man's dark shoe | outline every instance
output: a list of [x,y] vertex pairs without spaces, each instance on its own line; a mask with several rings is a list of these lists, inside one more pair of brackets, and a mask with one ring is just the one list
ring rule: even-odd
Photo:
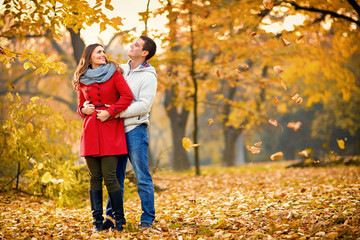
[[142,222],[141,223],[140,228],[144,229],[145,228],[152,228],[153,226],[153,224],[152,223]]
[[103,224],[103,230],[107,230],[111,228],[114,228],[114,224],[112,220],[108,219],[111,217],[107,217]]

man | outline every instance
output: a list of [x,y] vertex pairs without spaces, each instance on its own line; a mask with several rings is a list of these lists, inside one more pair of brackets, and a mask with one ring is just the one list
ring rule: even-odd
[[[138,193],[141,200],[141,205],[143,212],[141,216],[141,228],[147,228],[151,227],[155,218],[154,195],[154,188],[148,165],[148,136],[149,114],[156,95],[157,83],[157,77],[155,69],[147,62],[156,53],[156,45],[154,41],[148,37],[144,36],[140,36],[130,47],[128,53],[129,61],[121,66],[124,71],[123,75],[133,94],[134,99],[127,109],[120,113],[117,117],[124,118],[125,132],[128,151],[128,155],[119,158],[117,166],[117,177],[123,192],[124,190],[124,182],[127,162],[127,158],[129,158],[135,173],[137,180]],[[108,217],[104,223],[104,230],[113,227],[113,223]],[[113,218],[110,202],[108,199],[106,214]]]

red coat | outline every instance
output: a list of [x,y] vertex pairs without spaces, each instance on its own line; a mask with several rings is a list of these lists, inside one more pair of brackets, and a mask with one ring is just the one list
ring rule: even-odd
[[[107,81],[101,84],[96,83],[89,85],[79,84],[78,95],[78,112],[80,116],[84,118],[80,142],[80,156],[92,156],[97,157],[111,155],[117,155],[126,154],[127,150],[124,126],[123,119],[113,117],[127,108],[133,100],[133,96],[131,91],[123,77],[120,71],[116,71],[112,77]],[[108,107],[97,107],[96,110],[106,110],[110,113],[111,117],[108,121],[102,122],[96,118],[97,113],[95,110],[92,115],[86,115],[82,114],[81,109],[85,101],[89,101],[94,105],[108,104],[112,106]]]

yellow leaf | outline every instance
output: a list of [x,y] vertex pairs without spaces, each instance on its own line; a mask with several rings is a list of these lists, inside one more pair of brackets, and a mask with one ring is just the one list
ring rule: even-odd
[[106,4],[105,3],[105,8],[110,9],[108,10],[113,11],[114,9],[114,7],[110,5]]
[[100,24],[100,33],[106,30],[106,23],[102,22]]
[[35,101],[39,100],[39,97],[37,96],[35,96],[30,99],[31,102],[35,102]]
[[34,129],[33,125],[29,122],[26,126],[26,129],[29,130],[27,131],[31,133],[35,130]]
[[44,167],[44,164],[42,163],[40,163],[37,168],[40,170]]
[[190,139],[186,137],[185,136],[182,140],[183,147],[186,151],[190,151],[190,148],[192,143],[191,139]]
[[49,70],[50,69],[46,66],[45,66],[42,71],[42,74],[45,75],[46,75]]
[[51,181],[52,177],[52,175],[48,172],[46,172],[41,178],[41,182],[45,184],[46,184]]
[[6,59],[6,55],[1,55],[0,57],[0,61],[2,61]]
[[209,118],[208,121],[209,126],[213,124],[214,122],[215,121],[211,118]]
[[25,62],[23,66],[25,70],[26,70],[32,67],[33,68],[35,68],[33,64],[30,62]]
[[345,141],[341,139],[336,139],[339,147],[341,149],[345,149]]
[[277,152],[273,154],[270,156],[271,161],[272,160],[278,160],[282,158],[283,156],[283,152]]
[[278,105],[280,103],[277,97],[274,97],[273,99],[273,103],[274,105]]
[[39,68],[35,71],[35,74],[38,74],[42,72],[43,70],[43,68],[41,67]]

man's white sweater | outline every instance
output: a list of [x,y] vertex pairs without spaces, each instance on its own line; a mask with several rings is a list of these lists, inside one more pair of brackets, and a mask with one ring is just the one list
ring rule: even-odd
[[135,127],[144,123],[148,125],[150,124],[149,119],[149,114],[153,103],[155,99],[157,87],[157,77],[156,73],[155,68],[151,66],[148,62],[146,62],[136,68],[137,69],[130,70],[130,59],[126,64],[122,64],[121,67],[124,71],[123,75],[132,92],[134,98],[132,102],[127,109],[120,113],[120,117],[124,118],[125,132],[128,132],[135,128]]

